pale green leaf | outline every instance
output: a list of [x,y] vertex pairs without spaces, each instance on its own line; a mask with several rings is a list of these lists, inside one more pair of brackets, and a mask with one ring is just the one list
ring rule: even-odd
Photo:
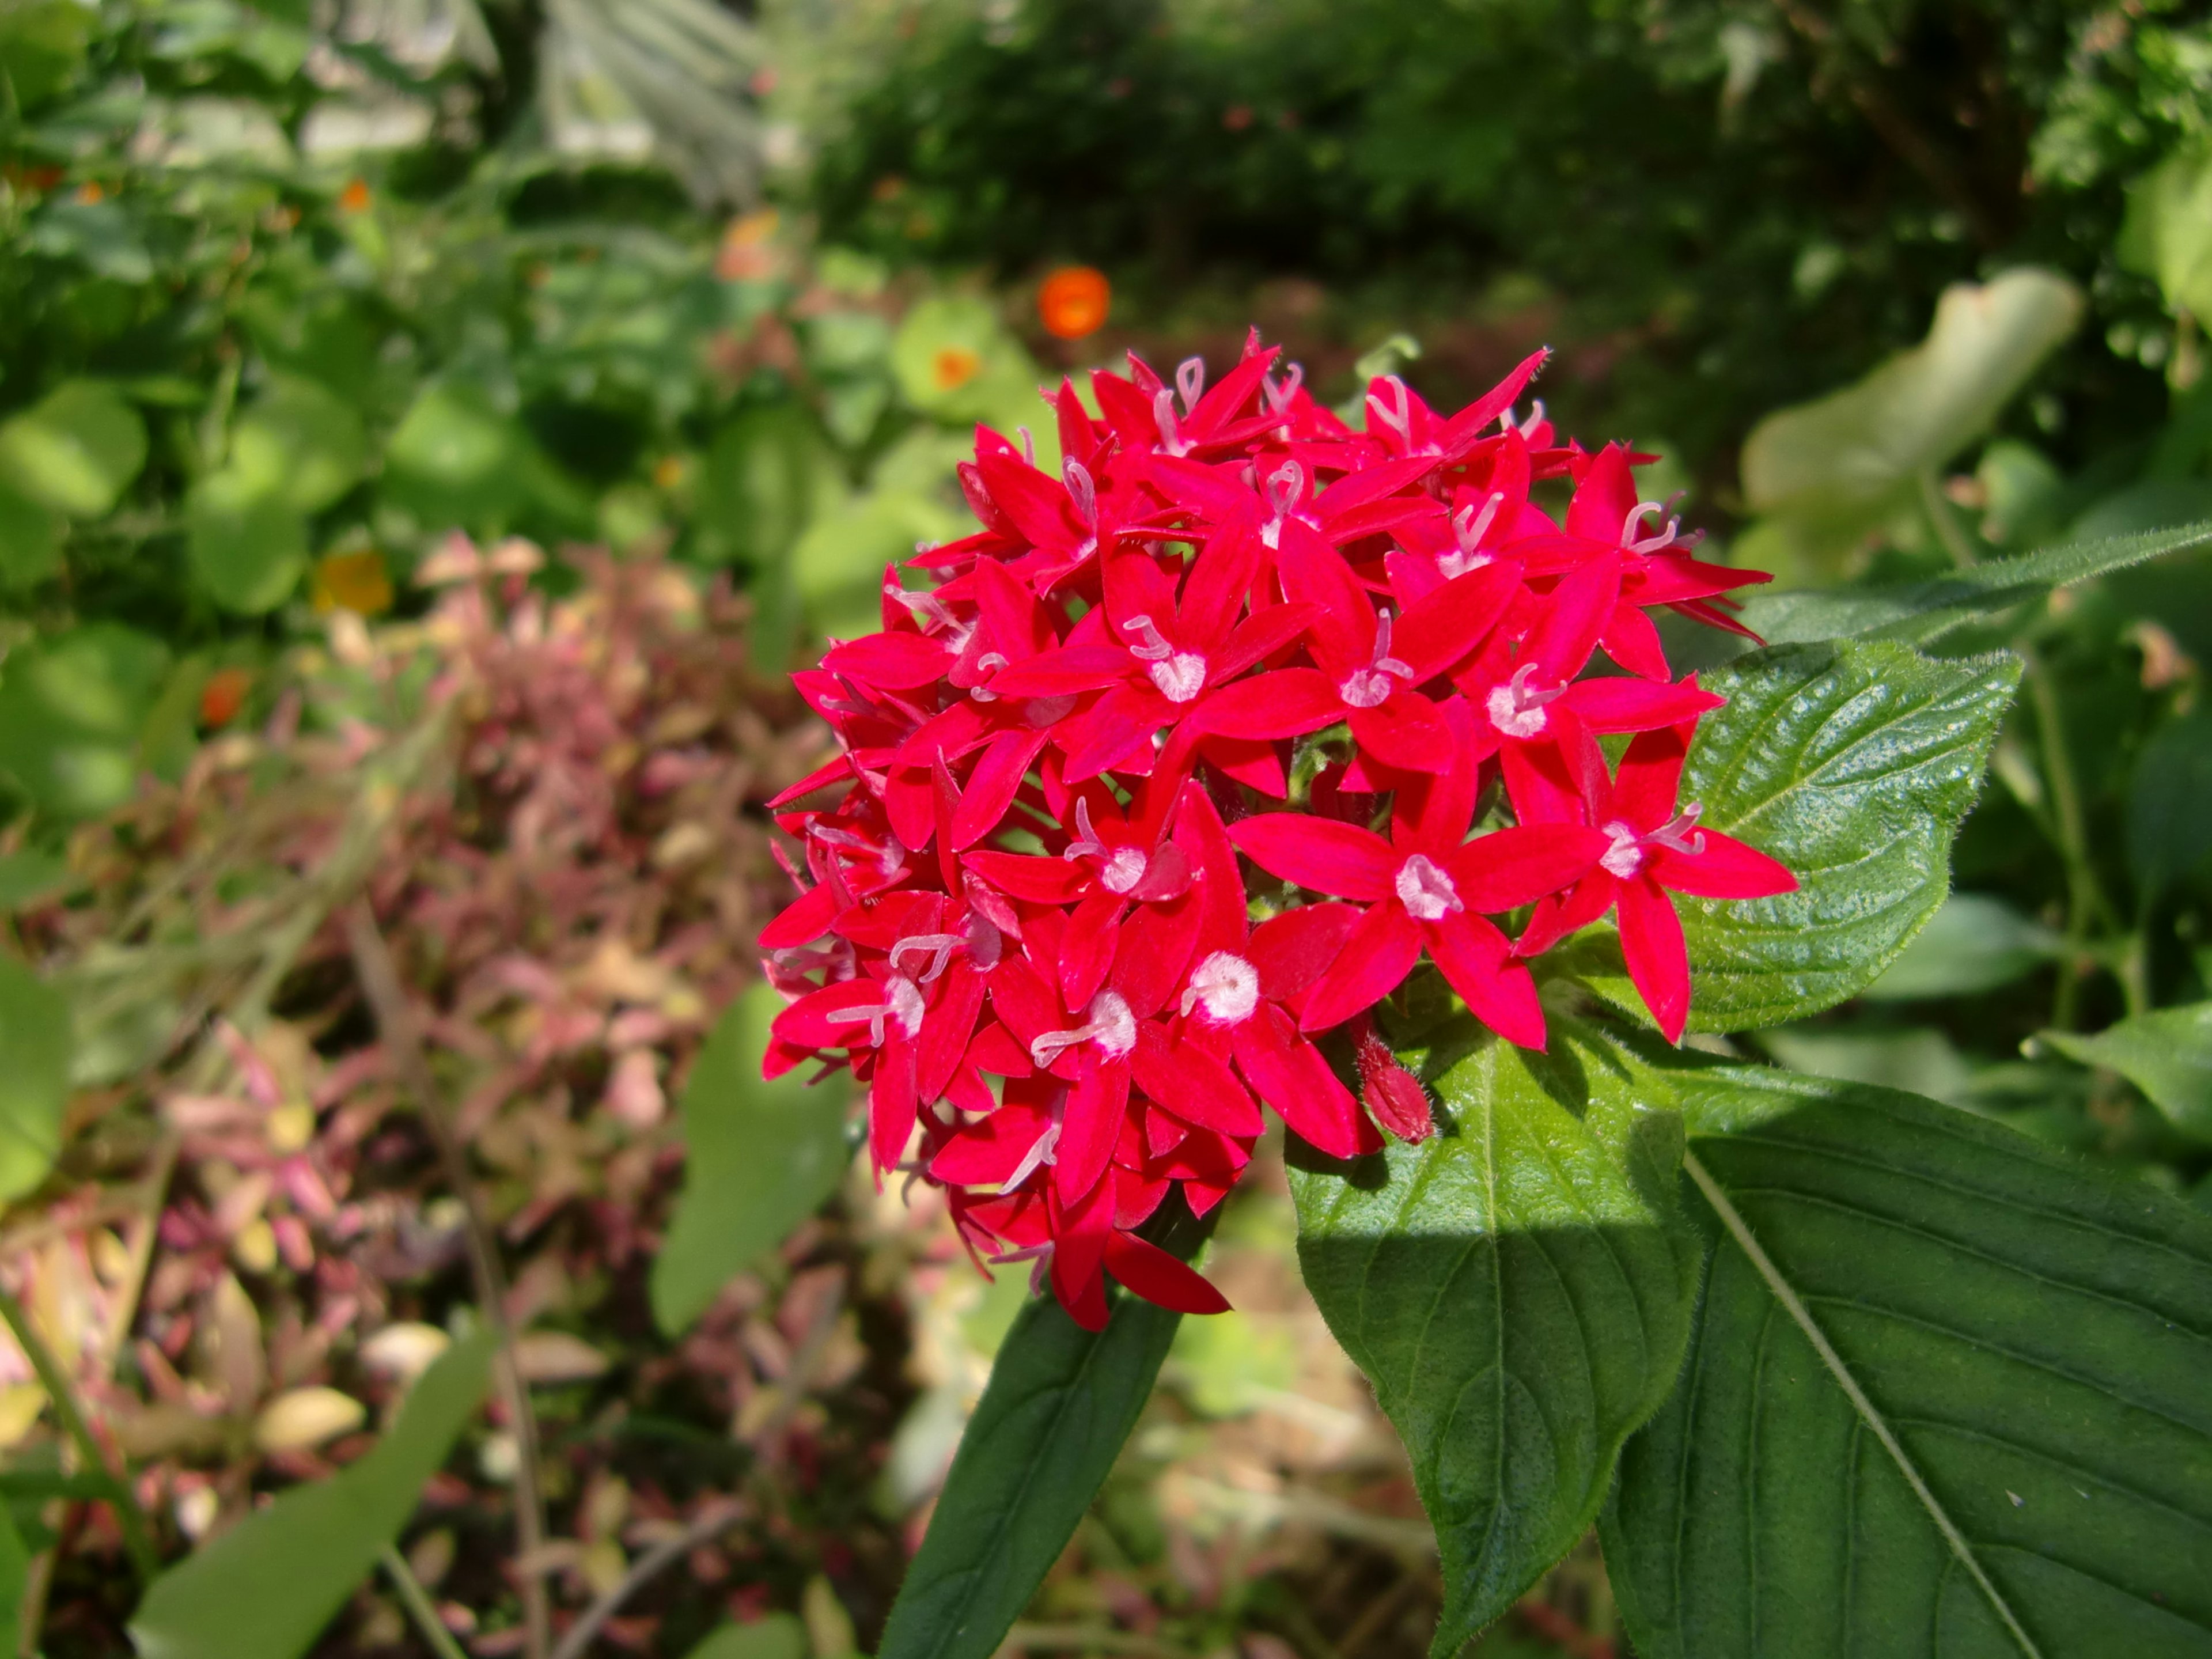
[[1986,1121],[1905,1094],[1745,1066],[1716,1066],[1675,1075],[1692,1135],[1688,1170],[1713,1251],[1681,1385],[1623,1455],[1620,1486],[1601,1524],[1608,1572],[1638,1650],[1648,1659],[1745,1659],[1809,1654],[1848,1658],[2198,1659],[2212,1649],[2212,1220],[2141,1182],[2103,1175]]
[[653,1265],[650,1289],[655,1317],[664,1332],[678,1334],[705,1310],[727,1280],[774,1247],[833,1194],[849,1160],[842,1130],[846,1092],[841,1079],[810,1087],[801,1070],[765,1082],[760,1074],[771,1023],[785,1004],[764,982],[748,990],[726,1011],[696,1060],[680,1104],[686,1154],[685,1183],[668,1235]]
[[358,413],[324,386],[296,375],[280,374],[237,419],[231,432],[228,466],[246,481],[252,492],[278,495],[300,514],[313,514],[331,504],[360,478],[368,459],[367,439]]
[[90,380],[71,380],[62,383],[35,404],[0,424],[0,480],[33,501],[68,518],[89,519],[105,514],[145,464],[149,442],[142,417],[111,386]]
[[291,1488],[165,1573],[150,1586],[130,1626],[141,1659],[293,1659],[306,1652],[413,1514],[425,1484],[441,1468],[488,1390],[494,1346],[488,1334],[481,1333],[447,1348],[415,1384],[392,1427],[369,1453],[328,1479]]
[[2212,313],[2212,154],[2184,152],[2172,156],[2129,185],[2126,216],[2115,252],[2123,267],[2154,279],[2169,308],[2191,311],[2200,317]]
[[[1843,1001],[1873,983],[1945,900],[1951,842],[1978,792],[1984,764],[2021,670],[2011,655],[1934,661],[1888,641],[1770,647],[1706,673],[1700,683],[1730,700],[1702,722],[1684,770],[1680,799],[1702,805],[1701,824],[1745,841],[1788,866],[1801,884],[1796,892],[1747,902],[1678,898],[1694,986],[1690,1028],[1726,1032],[1787,1024]],[[1584,977],[1618,1007],[1641,1006],[1614,959],[1585,966]]]
[[46,1177],[59,1151],[63,1118],[68,1098],[71,1039],[70,1010],[63,996],[15,958],[0,954],[0,1201],[11,1200],[35,1188]]
[[2177,1126],[2198,1139],[2212,1142],[2212,1001],[2154,1011],[2128,1018],[2093,1035],[2056,1031],[2041,1032],[2039,1040],[2079,1062],[2116,1072],[2135,1085]]
[[728,1624],[711,1633],[689,1653],[688,1659],[810,1659],[805,1628],[796,1615],[779,1611],[748,1624]]
[[1674,1197],[1681,1133],[1672,1113],[1650,1111],[1614,1054],[1554,1020],[1549,1054],[1533,1054],[1492,1038],[1458,1036],[1422,1063],[1440,1111],[1437,1134],[1346,1165],[1317,1159],[1291,1178],[1300,1219],[1299,1255],[1307,1285],[1339,1341],[1367,1376],[1411,1455],[1414,1480],[1437,1537],[1446,1595],[1431,1652],[1444,1659],[1505,1610],[1587,1530],[1605,1496],[1622,1441],[1664,1401],[1680,1363],[1696,1284],[1696,1246],[1680,1224]]
[[527,468],[537,451],[516,421],[496,407],[483,389],[462,380],[436,382],[423,388],[392,432],[386,445],[384,493],[431,532],[458,526],[478,533],[504,527],[528,501],[533,484]]
[[225,610],[245,615],[264,614],[294,592],[308,561],[308,524],[279,478],[253,475],[234,465],[204,477],[193,486],[186,499],[187,552],[192,573],[203,588]]
[[1983,894],[1954,893],[1888,969],[1861,994],[1869,1000],[1896,1001],[1972,995],[2008,985],[2063,952],[2063,936],[2026,916],[2000,898]]
[[135,784],[137,738],[168,671],[169,653],[157,639],[118,623],[94,623],[11,652],[0,669],[0,763],[40,809],[64,819],[92,816],[128,799]]

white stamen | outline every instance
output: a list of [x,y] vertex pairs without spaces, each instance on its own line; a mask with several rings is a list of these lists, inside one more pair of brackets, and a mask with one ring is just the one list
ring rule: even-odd
[[1465,908],[1447,872],[1425,855],[1416,854],[1407,860],[1395,877],[1395,890],[1408,913],[1419,921],[1437,921],[1449,914],[1460,912]]
[[1395,374],[1380,377],[1377,384],[1389,389],[1392,396],[1392,404],[1388,406],[1371,387],[1365,400],[1376,419],[1395,430],[1402,441],[1410,442],[1410,410],[1407,392],[1403,381]]
[[1127,647],[1133,656],[1148,662],[1164,661],[1171,654],[1173,647],[1159,632],[1150,615],[1145,614],[1132,617],[1121,624],[1121,631],[1137,634],[1142,642]]
[[1111,851],[1096,836],[1086,799],[1079,795],[1076,801],[1075,817],[1078,837],[1063,851],[1062,859],[1073,862],[1086,855],[1106,859]]
[[1034,439],[1030,428],[1025,425],[1018,427],[1018,433],[1020,439],[1022,450],[1025,462],[1033,468],[1036,465],[1036,454]]
[[[1627,515],[1620,536],[1621,545],[1629,552],[1642,555],[1655,553],[1677,543],[1680,538],[1680,519],[1669,511],[1674,501],[1680,499],[1680,491],[1666,502],[1638,501]],[[1638,533],[1644,518],[1668,514],[1662,530],[1650,537],[1639,538]]]
[[1000,1184],[999,1191],[1001,1195],[1012,1193],[1019,1188],[1040,1165],[1056,1165],[1056,1147],[1061,1131],[1060,1124],[1055,1121],[1046,1127],[1016,1168]]
[[1205,688],[1208,663],[1203,655],[1194,653],[1176,653],[1166,660],[1150,664],[1147,674],[1158,690],[1170,702],[1179,705],[1193,702]]
[[1392,676],[1410,683],[1415,677],[1412,666],[1389,655],[1393,623],[1392,612],[1387,606],[1380,611],[1370,665],[1355,671],[1338,687],[1341,699],[1347,706],[1361,709],[1376,708],[1386,702],[1395,687],[1392,684]]
[[1545,731],[1549,720],[1544,708],[1566,693],[1564,684],[1543,690],[1532,689],[1529,683],[1536,672],[1534,664],[1523,664],[1506,684],[1492,688],[1485,704],[1492,724],[1506,736],[1519,738],[1531,738]]
[[[1537,428],[1543,424],[1546,416],[1545,404],[1541,398],[1532,399],[1532,412],[1527,422],[1521,424],[1517,428],[1524,440],[1533,442]],[[1510,425],[1511,418],[1509,410],[1506,418]]]
[[[980,672],[992,672],[1009,665],[1009,659],[1002,653],[994,651],[985,653],[976,660],[975,668]],[[988,690],[986,685],[980,684],[969,688],[969,696],[974,701],[986,703],[998,701],[998,694]]]
[[1248,960],[1225,951],[1216,951],[1203,959],[1194,971],[1181,1001],[1181,1012],[1188,1018],[1194,1006],[1201,1006],[1208,1018],[1219,1025],[1237,1025],[1251,1016],[1261,1000],[1257,969]]
[[875,859],[880,873],[887,878],[897,874],[904,866],[905,850],[893,834],[886,833],[881,847],[857,835],[821,823],[817,821],[809,825],[808,833],[817,840],[830,845],[844,847],[872,855]]
[[1180,362],[1176,372],[1176,386],[1181,394],[1185,417],[1194,413],[1204,389],[1206,376],[1205,364],[1201,357],[1194,356]]
[[1099,874],[1099,881],[1108,890],[1117,895],[1126,895],[1143,881],[1148,870],[1149,860],[1142,851],[1134,847],[1125,846],[1112,851]]
[[923,1024],[926,1013],[926,1003],[921,993],[913,981],[896,974],[886,982],[887,1011],[909,1040],[917,1035]]
[[1097,525],[1097,515],[1095,483],[1087,468],[1080,462],[1070,458],[1063,462],[1063,479],[1069,491],[1079,520],[1088,528],[1095,531]]
[[1644,838],[1675,852],[1692,856],[1703,854],[1706,843],[1705,833],[1694,827],[1702,810],[1701,804],[1693,802],[1667,823]]
[[1301,387],[1303,377],[1302,365],[1295,362],[1288,365],[1280,385],[1263,378],[1262,388],[1270,412],[1279,416],[1288,413]]
[[1188,454],[1191,445],[1182,437],[1174,407],[1174,393],[1164,387],[1154,396],[1153,407],[1156,422],[1160,436],[1159,450],[1171,456],[1181,457]]
[[1451,520],[1458,551],[1439,556],[1438,570],[1448,578],[1454,578],[1492,562],[1492,555],[1481,550],[1480,543],[1492,525],[1504,500],[1504,492],[1493,492],[1478,511],[1472,504],[1463,508]]
[[1108,1060],[1121,1058],[1135,1047],[1136,1023],[1126,1000],[1111,989],[1100,991],[1090,1004],[1088,1024],[1076,1030],[1044,1033],[1030,1044],[1031,1059],[1039,1067],[1048,1067],[1062,1051],[1087,1041],[1095,1042]]
[[1612,843],[1599,861],[1601,867],[1618,878],[1626,879],[1637,874],[1642,866],[1644,856],[1637,833],[1624,822],[1614,821],[1602,826],[1602,831],[1612,838]]
[[892,969],[905,972],[902,957],[911,952],[918,952],[929,957],[930,964],[927,970],[913,976],[918,983],[926,984],[933,981],[943,973],[951,952],[964,942],[960,935],[950,933],[934,933],[909,936],[896,940],[887,955]]
[[1000,927],[979,910],[971,910],[964,924],[963,939],[971,960],[980,968],[987,970],[997,965],[1002,953],[1003,939]]

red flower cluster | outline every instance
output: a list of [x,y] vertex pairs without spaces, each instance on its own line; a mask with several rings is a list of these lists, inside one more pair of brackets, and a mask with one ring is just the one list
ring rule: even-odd
[[[1373,1121],[1413,1139],[1430,1128],[1428,1101],[1365,1023],[1425,954],[1475,1016],[1512,1042],[1541,1048],[1546,1030],[1528,959],[1575,929],[1615,913],[1632,978],[1669,1039],[1680,1036],[1690,994],[1684,939],[1666,891],[1739,898],[1789,890],[1790,874],[1676,804],[1676,780],[1696,720],[1722,701],[1670,672],[1650,612],[1662,606],[1736,632],[1725,595],[1759,576],[1698,562],[1665,509],[1638,498],[1630,453],[1558,446],[1540,410],[1517,423],[1513,410],[1542,353],[1459,415],[1438,416],[1394,376],[1372,383],[1360,432],[1319,406],[1254,338],[1236,369],[1209,389],[1195,358],[1167,383],[1133,356],[1128,377],[1094,374],[1095,419],[1066,382],[1049,398],[1064,458],[1057,479],[988,428],[960,478],[981,529],[914,559],[938,585],[913,592],[887,570],[881,633],[835,646],[797,684],[840,737],[843,753],[776,804],[846,785],[836,805],[779,817],[805,848],[800,897],[762,934],[771,975],[793,1001],[776,1024],[770,1072],[818,1059],[866,1082],[873,1162],[943,1185],[969,1246],[995,1261],[1036,1260],[1070,1313],[1094,1328],[1105,1318],[1103,1271],[1143,1297],[1191,1312],[1226,1305],[1202,1277],[1136,1233],[1175,1188],[1201,1215],[1237,1181],[1262,1128],[1261,1101],[1322,1152],[1348,1157],[1381,1146]],[[1366,1110],[1316,1044],[1345,1025]],[[1531,499],[1534,484],[1565,475],[1574,483],[1562,523]],[[1515,823],[1473,831],[1495,778]],[[1598,737],[1638,733],[1610,769]],[[1587,672],[1600,650],[1621,673]],[[1249,895],[1243,860],[1267,877]]]

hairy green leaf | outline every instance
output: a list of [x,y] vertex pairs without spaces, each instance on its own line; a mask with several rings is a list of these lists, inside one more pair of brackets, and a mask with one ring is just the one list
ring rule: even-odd
[[1875,588],[1790,592],[1755,596],[1744,605],[1741,619],[1771,644],[1804,643],[1872,634],[1923,642],[1970,618],[2039,597],[2048,591],[2174,554],[2212,545],[2212,521],[2073,542],[2007,559],[1991,560],[1937,580]]
[[11,1200],[36,1188],[46,1176],[59,1151],[62,1121],[68,1097],[71,1042],[70,1011],[63,996],[13,957],[0,956],[0,1200]]
[[1025,1304],[1000,1350],[987,1389],[964,1432],[924,1540],[890,1614],[876,1659],[989,1659],[1066,1544],[1137,1422],[1182,1316],[1116,1290],[1108,1325],[1097,1334],[1080,1328],[1049,1295]]
[[[1769,648],[1707,673],[1703,683],[1730,701],[1703,722],[1684,770],[1681,799],[1702,804],[1701,824],[1741,839],[1783,862],[1800,880],[1797,892],[1750,902],[1679,900],[1694,987],[1691,1029],[1729,1032],[1790,1022],[1841,1002],[1873,982],[1941,906],[1948,892],[1949,845],[1977,793],[1984,764],[2021,669],[2011,655],[1931,661],[1893,641],[1842,641]],[[1619,969],[1593,962],[1585,976],[1607,999],[1631,1011],[1641,1006]]]
[[2123,1020],[2094,1036],[2046,1030],[2039,1039],[2077,1061],[2117,1072],[2136,1085],[2174,1124],[2197,1139],[2212,1142],[2212,1001],[2156,1011]]
[[1304,1276],[1334,1334],[1368,1377],[1410,1452],[1417,1486],[1437,1534],[1447,1592],[1431,1652],[1448,1656],[1505,1609],[1585,1533],[1603,1499],[1622,1441],[1662,1402],[1679,1368],[1690,1322],[1697,1256],[1673,1201],[1680,1129],[1612,1052],[1555,1023],[1549,1054],[1532,1054],[1486,1036],[1430,1052],[1422,1066],[1440,1107],[1437,1134],[1348,1164],[1316,1159],[1293,1178]]
[[1686,1164],[1713,1246],[1705,1291],[1681,1383],[1663,1411],[1630,1443],[1602,1530],[1609,1572],[1638,1651],[1654,1659],[1752,1659],[1752,1655],[2172,1659],[2212,1651],[2212,1577],[2203,1571],[2212,1504],[2212,1220],[2142,1183],[2107,1176],[1987,1121],[1907,1094],[1739,1065],[1678,1070],[1675,1085],[1692,1137]]
[[306,1651],[413,1514],[425,1483],[441,1466],[489,1388],[494,1346],[488,1334],[482,1333],[449,1346],[415,1384],[392,1427],[372,1451],[334,1476],[288,1491],[155,1580],[131,1624],[140,1659],[292,1659]]
[[729,1279],[780,1242],[835,1191],[849,1158],[842,1128],[845,1091],[840,1079],[810,1087],[799,1072],[764,1082],[760,1073],[771,1023],[784,1004],[764,982],[746,992],[726,1010],[695,1060],[680,1107],[687,1152],[685,1184],[666,1240],[654,1263],[649,1290],[656,1319],[665,1333],[678,1334],[703,1312]]

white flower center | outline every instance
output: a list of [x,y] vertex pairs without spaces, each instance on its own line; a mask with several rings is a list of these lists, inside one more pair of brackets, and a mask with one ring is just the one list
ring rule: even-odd
[[1635,876],[1643,866],[1644,856],[1638,834],[1624,822],[1615,821],[1602,826],[1603,832],[1612,837],[1612,844],[1600,860],[1600,866],[1616,878],[1626,879]]
[[1376,708],[1386,702],[1395,688],[1392,676],[1410,683],[1415,675],[1412,666],[1389,655],[1394,617],[1386,606],[1379,613],[1370,664],[1352,672],[1338,688],[1340,698],[1349,707],[1364,709]]
[[1507,737],[1528,738],[1542,732],[1549,723],[1545,707],[1565,693],[1565,685],[1538,690],[1529,684],[1536,671],[1534,664],[1522,665],[1506,684],[1492,688],[1486,701],[1486,710],[1494,726]]
[[1395,892],[1411,915],[1420,921],[1435,921],[1465,908],[1448,873],[1428,857],[1416,854],[1407,860],[1395,877]]
[[1155,685],[1172,703],[1186,704],[1197,697],[1204,688],[1207,669],[1206,658],[1196,653],[1177,653],[1163,661],[1153,662],[1148,665],[1148,675]]
[[1088,1024],[1076,1030],[1046,1033],[1035,1039],[1030,1047],[1031,1060],[1039,1066],[1048,1066],[1062,1051],[1087,1041],[1095,1042],[1103,1055],[1110,1060],[1124,1056],[1135,1046],[1137,1024],[1125,999],[1111,989],[1100,991],[1090,1004]]
[[1109,892],[1126,895],[1143,880],[1148,869],[1148,860],[1139,848],[1126,846],[1114,850],[1107,859],[1099,873],[1100,882]]
[[1194,972],[1182,1000],[1181,1012],[1187,1017],[1194,1006],[1201,1006],[1209,1019],[1221,1025],[1239,1024],[1252,1015],[1261,998],[1257,969],[1250,962],[1227,951],[1216,951],[1202,960]]

